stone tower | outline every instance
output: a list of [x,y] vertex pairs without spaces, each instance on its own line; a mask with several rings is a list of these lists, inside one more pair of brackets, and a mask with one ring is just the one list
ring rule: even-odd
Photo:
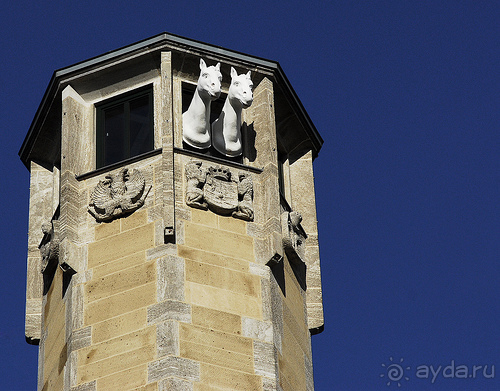
[[39,347],[38,391],[177,390],[313,390],[311,335],[323,331],[323,319],[318,239],[312,163],[323,142],[278,63],[165,33],[55,72],[19,153],[31,176],[30,191],[26,318],[26,340]]

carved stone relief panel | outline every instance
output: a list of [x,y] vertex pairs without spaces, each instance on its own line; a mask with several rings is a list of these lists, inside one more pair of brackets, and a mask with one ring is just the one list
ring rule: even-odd
[[99,222],[112,220],[133,212],[143,206],[146,198],[152,186],[150,185],[147,191],[145,191],[146,183],[143,175],[138,169],[129,170],[128,168],[124,168],[114,175],[108,173],[104,179],[100,181],[91,193],[91,199],[88,210],[96,219]]
[[253,183],[251,175],[245,172],[239,172],[236,176],[230,169],[219,166],[207,164],[200,161],[191,161],[185,165],[185,172],[187,185],[186,190],[186,204],[191,207],[205,210],[209,209],[218,214],[223,215],[231,215],[236,218],[248,221],[253,221],[254,216],[253,205]]

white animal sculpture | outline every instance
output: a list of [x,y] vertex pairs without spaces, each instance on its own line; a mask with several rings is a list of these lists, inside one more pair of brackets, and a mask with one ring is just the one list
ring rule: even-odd
[[241,113],[243,108],[249,108],[253,101],[252,84],[250,71],[246,74],[238,75],[235,69],[231,66],[231,84],[221,113],[218,119],[213,122],[212,127],[212,144],[215,149],[222,154],[229,157],[235,157],[242,154],[241,127]]
[[200,74],[195,92],[193,98],[187,111],[183,113],[183,141],[195,148],[202,149],[209,148],[211,144],[210,133],[210,115],[211,101],[216,99],[220,96],[221,90],[222,75],[220,71],[220,62],[213,66],[207,67],[203,59],[200,59]]

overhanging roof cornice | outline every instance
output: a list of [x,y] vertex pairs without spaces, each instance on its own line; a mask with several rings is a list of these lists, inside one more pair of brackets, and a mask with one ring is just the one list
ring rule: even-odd
[[309,135],[313,147],[314,157],[318,153],[322,145],[323,141],[278,62],[252,56],[235,51],[168,33],[163,33],[155,36],[72,65],[58,70],[54,72],[19,152],[19,156],[28,169],[30,165],[30,155],[48,113],[61,89],[61,83],[65,80],[129,57],[139,55],[143,52],[148,53],[166,49],[179,50],[201,55],[209,55],[222,61],[226,60],[251,67],[256,67],[273,75],[277,84],[282,90],[288,102],[297,114],[300,122]]

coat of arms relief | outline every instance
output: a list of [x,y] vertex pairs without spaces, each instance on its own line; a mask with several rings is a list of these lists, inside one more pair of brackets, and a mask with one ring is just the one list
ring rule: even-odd
[[134,169],[123,168],[117,173],[113,175],[110,173],[106,175],[104,179],[100,181],[91,193],[91,200],[88,209],[89,213],[93,215],[98,222],[109,221],[126,215],[142,207],[148,194],[151,189],[151,184],[146,192],[145,190],[146,186],[144,177],[141,171]]
[[253,221],[254,216],[253,205],[253,183],[251,175],[246,172],[240,172],[236,175],[229,169],[219,166],[207,166],[200,161],[191,161],[185,165],[186,180],[187,184],[186,191],[186,204],[191,207],[205,210],[209,209],[218,214],[225,215],[230,215],[236,218],[248,221]]

